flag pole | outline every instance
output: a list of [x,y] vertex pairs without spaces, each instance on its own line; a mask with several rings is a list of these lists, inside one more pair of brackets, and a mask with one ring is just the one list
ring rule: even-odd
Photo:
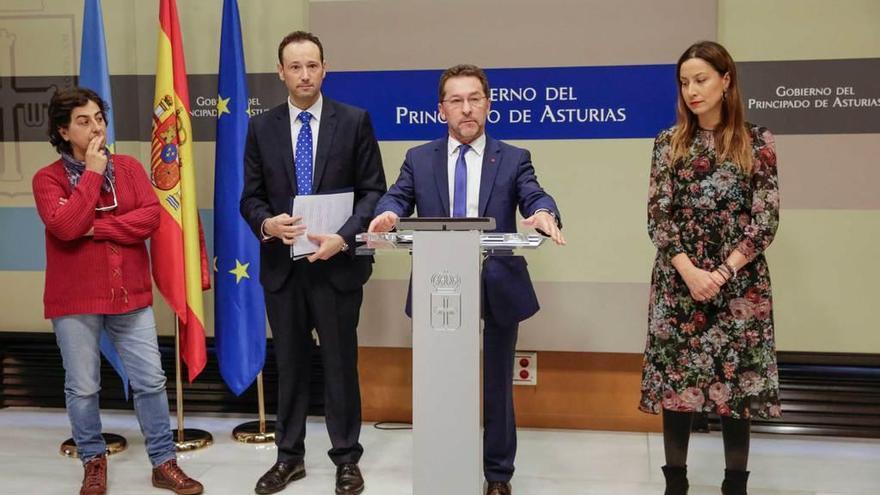
[[178,425],[176,441],[185,438],[183,402],[183,388],[181,368],[180,346],[179,323],[179,319],[175,314],[174,318],[175,322],[175,377],[176,393],[175,397],[177,425]]
[[244,443],[267,443],[274,442],[275,438],[275,421],[266,421],[265,410],[265,401],[263,381],[263,374],[261,370],[256,379],[257,384],[258,406],[258,420],[243,423],[234,428],[232,435],[235,440]]
[[213,445],[213,437],[209,432],[199,429],[187,429],[184,427],[183,392],[183,384],[181,368],[180,337],[180,328],[179,319],[175,313],[174,317],[175,323],[175,395],[177,426],[177,430],[173,432],[175,447],[178,452],[196,450]]

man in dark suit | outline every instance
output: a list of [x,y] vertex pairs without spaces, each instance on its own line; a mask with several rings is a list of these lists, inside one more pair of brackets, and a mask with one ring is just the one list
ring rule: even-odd
[[[470,65],[458,65],[446,70],[440,78],[438,111],[448,124],[448,136],[408,150],[397,181],[376,205],[377,217],[370,223],[369,232],[391,231],[398,218],[412,215],[415,209],[421,217],[495,217],[497,232],[517,232],[515,215],[518,208],[523,217],[522,224],[549,236],[559,245],[564,245],[559,212],[555,201],[539,186],[528,151],[490,138],[485,133],[485,122],[491,106],[487,77],[480,68]],[[519,323],[537,312],[539,307],[523,256],[490,256],[483,265],[482,282],[484,333],[484,473],[488,484],[487,495],[510,495],[516,448],[516,436],[512,394],[513,360]]]
[[[360,494],[365,486],[357,464],[364,450],[359,442],[361,407],[357,367],[357,328],[364,285],[372,272],[372,258],[353,256],[355,235],[365,230],[377,201],[387,189],[380,154],[368,113],[321,96],[321,87],[326,68],[320,39],[310,33],[299,31],[287,35],[278,46],[278,75],[289,91],[288,101],[250,120],[245,152],[245,182],[240,205],[242,215],[262,243],[260,277],[264,290],[268,317],[274,340],[279,377],[278,405],[276,427],[277,462],[259,480],[254,491],[260,495],[281,491],[289,482],[304,477],[304,438],[309,396],[311,329],[317,329],[324,372],[325,418],[332,445],[328,454],[336,466],[336,494]],[[352,214],[337,232],[310,232],[301,217],[289,215],[293,196],[353,189],[354,201]],[[291,259],[290,246],[303,234],[320,247],[313,255],[296,260]]]

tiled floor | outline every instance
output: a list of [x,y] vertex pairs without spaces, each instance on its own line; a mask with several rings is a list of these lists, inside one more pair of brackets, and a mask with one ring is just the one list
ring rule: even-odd
[[[519,433],[518,469],[513,484],[515,495],[661,495],[664,491],[660,467],[663,463],[662,439],[658,434],[522,429]],[[755,435],[752,443],[750,495],[880,495],[880,440],[865,440]],[[0,410],[0,495],[25,494],[77,494],[82,472],[79,462],[58,455],[59,443],[70,435],[66,416],[62,410],[10,408]],[[182,467],[205,484],[207,494],[251,494],[257,478],[275,461],[275,446],[240,444],[230,438],[231,429],[248,418],[224,415],[200,415],[187,418],[186,427],[205,429],[214,435],[215,444],[209,448],[180,455]],[[369,495],[403,495],[411,493],[411,431],[380,431],[365,423],[361,439],[366,451],[361,463]],[[130,441],[128,450],[110,458],[110,495],[171,493],[150,487],[149,467],[136,421],[132,412],[106,411],[103,415],[105,430],[122,434]],[[309,476],[290,485],[283,493],[293,495],[332,494],[335,469],[325,454],[330,445],[321,418],[312,418],[308,425],[306,468]],[[691,442],[690,465],[691,495],[719,494],[723,468],[721,439],[719,434],[695,434]]]

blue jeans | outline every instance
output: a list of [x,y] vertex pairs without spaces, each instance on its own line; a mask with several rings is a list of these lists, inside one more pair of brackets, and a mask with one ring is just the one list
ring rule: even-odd
[[156,466],[176,457],[172,434],[170,429],[168,401],[165,387],[166,379],[161,363],[152,308],[148,306],[128,313],[115,315],[93,314],[70,315],[52,319],[56,340],[62,355],[65,372],[65,389],[66,407],[79,457],[84,462],[104,453],[106,445],[101,434],[102,430],[99,410],[100,368],[99,338],[101,329],[105,329],[119,354],[130,381],[135,409],[151,463]]

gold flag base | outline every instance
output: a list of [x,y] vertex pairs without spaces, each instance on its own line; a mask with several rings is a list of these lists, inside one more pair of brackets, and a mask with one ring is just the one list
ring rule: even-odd
[[[123,451],[127,449],[127,442],[126,438],[120,435],[112,433],[102,433],[106,446],[108,455],[112,455]],[[77,450],[76,445],[73,439],[69,438],[62,443],[59,450],[60,454],[69,457],[77,457]]]
[[236,441],[244,443],[267,443],[274,442],[275,438],[275,422],[266,420],[264,400],[263,376],[262,371],[257,374],[256,380],[258,399],[258,421],[253,421],[244,423],[236,427],[232,432],[232,436]]
[[239,425],[235,427],[232,433],[232,438],[237,441],[243,443],[272,443],[275,439],[275,428],[274,421],[262,422],[262,429],[261,426],[261,421],[251,421]]
[[183,387],[181,368],[180,329],[179,320],[175,317],[175,398],[177,417],[177,429],[173,430],[173,437],[176,449],[179,452],[196,450],[204,448],[213,444],[213,436],[205,430],[184,428]]
[[176,449],[179,452],[196,450],[213,445],[213,437],[209,432],[198,429],[185,428],[181,439],[180,430],[173,430],[173,436]]

